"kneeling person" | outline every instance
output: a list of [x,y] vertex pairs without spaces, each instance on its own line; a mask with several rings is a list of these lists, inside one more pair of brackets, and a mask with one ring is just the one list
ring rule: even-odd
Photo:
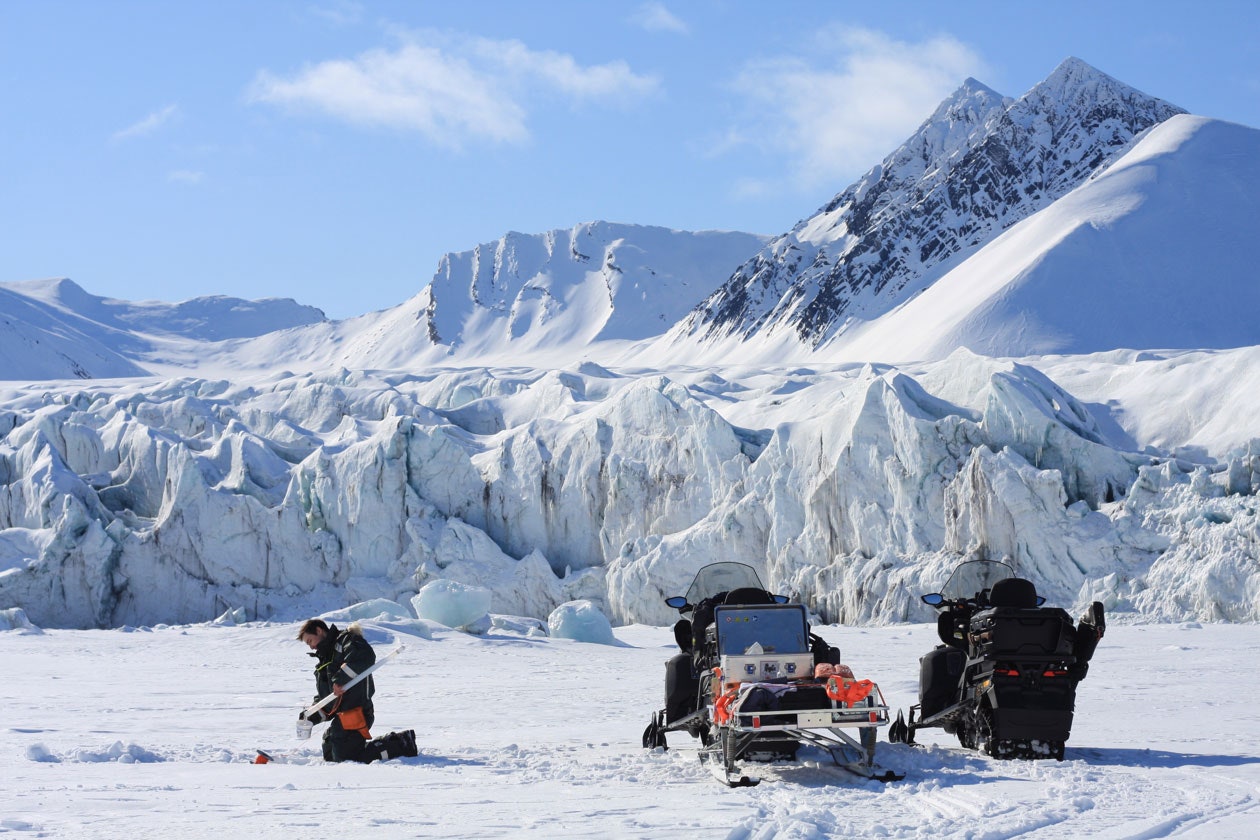
[[303,624],[297,637],[311,649],[310,655],[316,659],[315,675],[317,688],[316,701],[334,693],[337,699],[329,706],[308,715],[304,711],[298,716],[314,723],[332,721],[323,738],[323,755],[326,760],[336,762],[349,761],[368,762],[377,757],[368,755],[369,729],[374,721],[373,693],[374,684],[372,675],[347,689],[343,686],[376,662],[375,651],[364,637],[356,622],[343,631],[314,617]]

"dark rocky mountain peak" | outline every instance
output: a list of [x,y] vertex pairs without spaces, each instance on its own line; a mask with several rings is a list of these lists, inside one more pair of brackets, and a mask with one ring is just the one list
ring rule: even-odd
[[1104,168],[1147,129],[1184,110],[1131,88],[1077,58],[1069,58],[1017,101],[1006,98],[971,78],[950,95],[902,146],[816,212],[747,261],[679,325],[676,331],[702,340],[792,330],[805,344],[816,347],[853,326],[889,312],[1015,223],[1044,208]]

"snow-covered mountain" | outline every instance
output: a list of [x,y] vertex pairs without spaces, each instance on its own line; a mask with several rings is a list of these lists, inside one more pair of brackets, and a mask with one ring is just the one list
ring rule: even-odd
[[422,298],[426,305],[425,325],[434,341],[479,355],[508,346],[523,349],[569,345],[583,346],[597,341],[637,340],[658,335],[677,322],[716,285],[727,268],[762,248],[766,239],[745,233],[684,232],[660,228],[596,222],[534,236],[513,233],[469,251],[445,256]]
[[130,345],[132,336],[122,334],[106,338],[79,318],[14,290],[18,284],[0,284],[0,380],[99,378],[143,376],[147,372],[120,352],[119,343]]
[[[541,616],[566,599],[591,599],[618,622],[669,620],[661,602],[711,559],[742,559],[763,569],[772,588],[794,592],[827,620],[880,622],[928,618],[917,598],[963,557],[1006,557],[1058,604],[1100,601],[1129,618],[1259,620],[1260,392],[1254,261],[1247,254],[1260,216],[1260,131],[1176,113],[1073,61],[1016,103],[969,81],[906,146],[825,212],[759,253],[813,255],[781,278],[815,284],[774,297],[774,270],[748,313],[782,313],[709,336],[685,313],[766,242],[750,234],[692,233],[598,222],[535,236],[516,234],[445,259],[431,285],[402,306],[335,323],[291,302],[196,301],[178,305],[103,302],[66,281],[0,286],[0,349],[35,382],[0,387],[0,610],[19,606],[41,626],[92,626],[196,620],[238,608],[251,617],[290,617],[372,598],[406,599],[440,577],[489,587],[495,612]],[[818,312],[825,278],[882,260],[879,250],[831,261],[888,234],[890,263],[921,272],[849,298],[842,323],[804,341],[794,314]],[[994,358],[1050,351],[1106,351],[1067,357]],[[930,230],[936,251],[904,257]],[[54,377],[134,377],[104,382],[48,382]]]
[[820,356],[879,359],[890,362],[943,357],[959,347],[994,356],[1027,356],[1052,353],[1084,354],[1116,349],[1245,347],[1260,342],[1260,273],[1249,245],[1260,233],[1260,130],[1183,114],[1154,127],[1126,154],[1094,178],[1049,207],[1013,227],[895,311],[835,341]]
[[674,340],[684,337],[709,341],[787,333],[812,348],[846,330],[889,312],[1008,228],[1065,195],[1120,155],[1139,134],[1183,110],[1121,83],[1077,59],[1069,59],[1021,98],[1012,102],[970,78],[901,147],[813,215],[773,241],[743,265],[675,330]]
[[[510,233],[498,240],[443,257],[430,283],[416,296],[397,307],[348,322],[338,330],[338,342],[316,341],[310,352],[325,355],[326,362],[351,368],[387,368],[466,360],[563,365],[586,354],[593,345],[614,345],[651,338],[667,331],[719,283],[731,267],[765,245],[765,237],[736,232],[686,232],[657,227],[595,222],[533,235]],[[284,341],[307,342],[302,331]],[[304,332],[321,337],[324,329]]]
[[616,354],[626,344],[658,337],[693,308],[739,262],[765,245],[765,237],[740,232],[692,232],[600,221],[534,235],[512,233],[468,251],[449,253],[442,258],[431,281],[416,295],[398,306],[337,322],[321,322],[220,345],[195,359],[218,373],[274,367],[307,372],[339,367],[350,369],[410,369],[432,365],[471,364],[521,364],[563,366],[583,357]]
[[[148,375],[146,363],[159,360],[173,345],[252,337],[287,328],[325,321],[323,311],[285,299],[245,300],[221,296],[202,297],[178,303],[121,301],[92,295],[71,280],[63,278],[0,284],[0,379],[112,378]],[[195,359],[199,355],[195,349],[187,354]]]
[[[661,366],[676,363],[899,360],[944,356],[960,345],[997,355],[1157,347],[1243,347],[1258,340],[1243,307],[1224,302],[1249,293],[1247,247],[1256,219],[1256,150],[1245,128],[1204,125],[1161,132],[1131,158],[1125,157],[1143,135],[1180,111],[1071,58],[1020,99],[1011,101],[970,78],[931,115],[909,141],[814,215],[773,241],[752,234],[678,231],[597,221],[535,235],[516,233],[443,258],[428,286],[399,306],[334,323],[291,301],[252,302],[204,298],[182,304],[132,304],[93,297],[67,281],[0,286],[0,310],[23,311],[0,322],[0,356],[8,378],[131,376],[194,369],[221,376],[237,370],[405,369],[434,364],[520,364],[563,366],[585,358],[607,365]],[[1161,257],[1170,242],[1179,242],[1174,258]],[[1095,313],[1086,329],[1079,314]]]

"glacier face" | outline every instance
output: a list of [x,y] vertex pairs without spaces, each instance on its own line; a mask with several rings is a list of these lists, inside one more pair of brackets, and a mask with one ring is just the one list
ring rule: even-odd
[[1057,605],[1103,600],[1115,611],[1164,619],[1260,620],[1257,505],[1260,447],[1241,446],[1196,463],[1150,447],[1137,453],[1090,408],[1035,368],[962,353],[913,371],[865,365],[815,369],[615,373],[588,363],[565,370],[469,369],[422,373],[278,375],[237,383],[196,378],[7,391],[0,400],[0,609],[21,608],[36,626],[85,627],[203,620],[240,608],[251,618],[287,618],[380,597],[404,603],[428,582],[442,579],[489,588],[494,612],[545,618],[558,604],[588,599],[617,622],[670,622],[662,597],[683,592],[696,568],[715,560],[744,560],[764,570],[770,587],[802,597],[824,620],[862,623],[928,619],[916,596],[938,586],[958,559],[1007,558]]
[[1140,133],[1184,110],[1139,92],[1076,59],[1069,59],[1021,98],[1013,101],[970,79],[945,101],[906,143],[822,208],[744,263],[673,332],[707,340],[787,331],[812,348],[858,324],[886,314],[1008,228],[1065,195],[1119,156]]

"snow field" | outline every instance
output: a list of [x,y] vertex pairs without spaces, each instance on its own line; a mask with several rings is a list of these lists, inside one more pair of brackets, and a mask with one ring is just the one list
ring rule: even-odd
[[[424,626],[431,639],[402,632],[408,623],[366,623],[367,633],[380,654],[405,641],[408,650],[378,673],[376,733],[415,728],[421,756],[368,766],[327,765],[317,758],[318,740],[295,741],[296,712],[313,694],[309,661],[290,624],[162,627],[128,631],[12,631],[0,635],[0,650],[15,677],[0,683],[0,699],[9,713],[0,740],[7,770],[0,796],[0,835],[59,837],[283,837],[367,833],[372,837],[723,838],[753,840],[863,836],[921,838],[1095,837],[1100,838],[1251,837],[1260,809],[1260,765],[1252,700],[1260,690],[1260,675],[1244,667],[1260,638],[1257,625],[1143,625],[1112,627],[1079,690],[1076,723],[1065,762],[998,762],[963,750],[941,731],[920,733],[923,748],[880,743],[879,762],[907,773],[905,781],[887,786],[850,777],[819,751],[802,750],[800,763],[749,767],[766,780],[756,789],[725,790],[700,766],[690,737],[670,734],[671,751],[642,751],[638,739],[650,713],[662,704],[664,662],[673,652],[670,629],[634,625],[615,629],[619,647],[498,632],[479,637]],[[878,680],[890,705],[903,708],[915,699],[918,657],[932,646],[935,631],[925,624],[876,628],[820,627],[858,675]],[[258,747],[288,763],[251,765]]]

